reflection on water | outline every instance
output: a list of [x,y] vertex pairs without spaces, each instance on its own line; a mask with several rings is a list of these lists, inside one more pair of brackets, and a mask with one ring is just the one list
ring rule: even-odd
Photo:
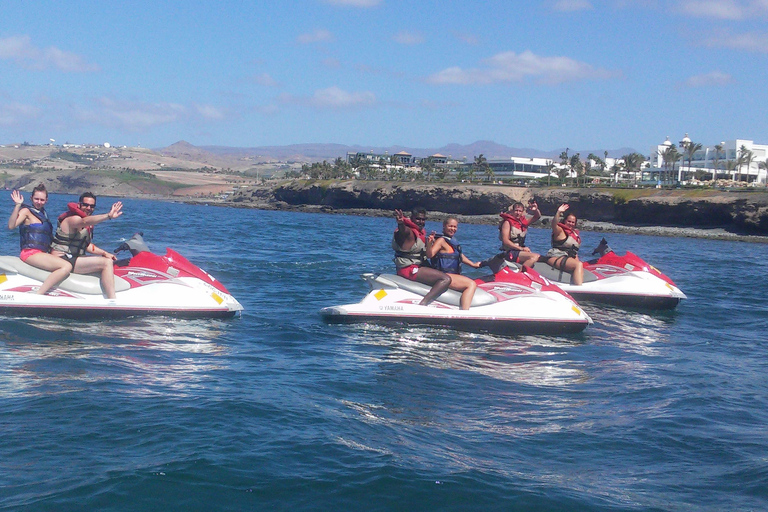
[[178,321],[163,317],[148,317],[113,321],[91,322],[45,319],[8,319],[0,323],[0,362],[0,391],[5,397],[19,394],[45,396],[81,390],[100,383],[122,386],[123,391],[133,395],[174,394],[189,394],[214,371],[221,368],[220,357],[228,353],[227,347],[217,342],[223,333],[225,322],[213,320]]

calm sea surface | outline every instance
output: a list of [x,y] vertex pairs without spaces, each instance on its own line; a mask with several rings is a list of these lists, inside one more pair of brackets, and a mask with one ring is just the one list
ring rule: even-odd
[[[96,244],[111,250],[139,229],[155,253],[169,245],[220,279],[246,308],[241,318],[224,321],[178,321],[156,318],[98,322],[58,321],[0,317],[0,510],[521,510],[725,510],[768,510],[768,283],[765,244],[608,234],[613,249],[636,252],[672,277],[690,298],[673,312],[662,315],[585,305],[596,323],[580,335],[506,337],[421,327],[331,326],[323,324],[317,312],[321,307],[359,301],[368,290],[358,274],[391,270],[391,219],[234,209],[126,199],[124,217],[96,227]],[[464,251],[475,260],[494,254],[498,243],[494,226],[459,226]],[[0,238],[0,254],[17,254],[19,235],[7,231]],[[549,232],[532,229],[528,244],[545,251]],[[49,211],[58,214],[69,197],[51,196]],[[584,232],[585,248],[591,249],[603,235]],[[112,200],[101,197],[97,213],[105,212]],[[6,214],[13,208],[9,197],[3,196]]]

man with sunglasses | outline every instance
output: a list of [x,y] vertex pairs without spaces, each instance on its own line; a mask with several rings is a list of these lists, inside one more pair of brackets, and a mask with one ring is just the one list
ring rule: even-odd
[[[58,217],[58,225],[51,247],[51,253],[62,258],[71,263],[74,273],[85,274],[100,272],[102,289],[108,299],[115,299],[115,289],[113,264],[116,256],[98,247],[92,242],[93,236],[93,226],[102,222],[116,218],[122,215],[122,202],[114,203],[107,214],[94,215],[96,204],[96,197],[90,192],[86,192],[81,195],[77,204],[70,203],[68,211]],[[100,257],[83,257],[87,252]]]

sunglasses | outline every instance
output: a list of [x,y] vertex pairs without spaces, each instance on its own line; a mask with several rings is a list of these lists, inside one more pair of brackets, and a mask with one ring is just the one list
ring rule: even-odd
[[95,203],[85,203],[81,202],[80,205],[81,208],[88,208],[95,209],[96,205]]

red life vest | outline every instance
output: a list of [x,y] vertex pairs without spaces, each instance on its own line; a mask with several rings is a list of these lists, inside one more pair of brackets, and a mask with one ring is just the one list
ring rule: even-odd
[[415,236],[421,240],[426,243],[426,234],[425,230],[420,229],[411,219],[407,218],[403,218],[403,222],[407,227],[411,229]]
[[562,228],[566,235],[566,240],[568,236],[572,238],[577,241],[580,245],[581,241],[579,234],[579,230],[574,228],[573,229],[562,223],[557,224]]
[[[79,203],[75,202],[69,202],[67,205],[68,210],[60,215],[58,218],[58,224],[61,225],[62,221],[69,217],[77,215],[83,218],[89,216],[84,211],[79,208]],[[87,226],[88,232],[92,239],[93,236],[93,226]]]
[[528,230],[529,224],[528,219],[521,219],[510,214],[506,213],[499,213],[503,220],[499,227],[500,230],[504,221],[509,222],[511,226],[517,227],[519,229],[524,232]]

